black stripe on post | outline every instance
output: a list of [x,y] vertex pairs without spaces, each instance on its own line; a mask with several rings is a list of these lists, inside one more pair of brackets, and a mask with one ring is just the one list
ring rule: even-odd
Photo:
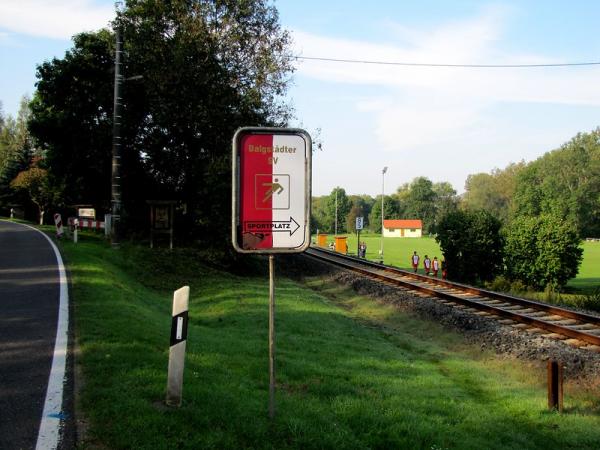
[[172,317],[172,322],[170,340],[170,346],[173,346],[187,339],[188,319],[188,311],[184,311],[184,312]]

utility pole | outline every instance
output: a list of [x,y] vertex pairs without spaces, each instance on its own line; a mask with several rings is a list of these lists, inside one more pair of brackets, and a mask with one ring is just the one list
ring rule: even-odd
[[336,188],[335,195],[335,236],[337,236],[338,232],[338,192]]
[[122,108],[122,99],[121,95],[123,78],[122,71],[122,42],[121,29],[117,25],[116,34],[115,67],[114,90],[113,125],[112,160],[111,194],[112,218],[111,246],[118,249],[120,242],[120,223],[122,206],[121,201],[121,130]]

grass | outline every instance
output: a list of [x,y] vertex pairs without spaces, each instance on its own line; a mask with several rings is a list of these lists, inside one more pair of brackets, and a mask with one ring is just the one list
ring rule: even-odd
[[576,289],[580,291],[588,292],[600,287],[600,242],[592,242],[584,241],[582,245],[584,251],[583,256],[583,260],[576,278],[569,281],[568,286]]
[[[416,249],[421,258],[419,272],[423,274],[423,259],[426,254],[432,259],[436,255],[441,261],[442,253],[438,244],[433,237],[424,237],[420,238],[384,238],[384,263],[404,269],[411,269],[410,257]],[[583,293],[589,293],[600,287],[600,242],[593,242],[583,241],[582,246],[584,251],[583,258],[577,277],[569,281],[567,287]],[[381,247],[381,235],[362,233],[360,240],[367,243],[367,260],[379,261],[379,251]],[[348,254],[357,255],[357,238],[356,234],[341,235],[347,236]],[[333,235],[328,240],[333,242]],[[313,236],[313,241],[316,242],[316,236]],[[539,293],[542,299],[543,294]]]
[[[597,448],[600,437],[600,398],[574,385],[566,385],[565,404],[567,414],[547,412],[543,367],[495,357],[465,344],[460,336],[445,330],[433,322],[422,322],[391,307],[355,295],[351,290],[313,278],[302,284],[276,277],[277,329],[277,419],[271,424],[267,416],[268,389],[267,326],[268,285],[266,276],[237,276],[203,266],[190,250],[163,251],[126,246],[114,252],[100,238],[84,232],[78,245],[63,241],[61,245],[70,270],[79,353],[78,363],[85,378],[79,402],[91,425],[83,447],[155,449],[180,448],[352,448],[473,449]],[[164,408],[172,291],[184,284],[191,285],[190,316],[183,405],[180,409]],[[256,265],[266,266],[266,260],[257,259]]]
[[[422,274],[423,270],[423,260],[426,254],[432,259],[436,255],[441,261],[442,253],[438,244],[433,237],[424,237],[420,238],[384,238],[383,242],[384,252],[384,263],[405,269],[411,269],[411,257],[416,250],[420,257],[420,265],[419,269]],[[360,241],[367,243],[367,259],[375,261],[379,259],[379,253],[381,246],[381,236],[377,234],[373,234],[361,233]],[[348,254],[356,256],[357,252],[357,237],[355,233],[341,236],[347,236],[348,250]],[[334,241],[332,236],[329,241]],[[312,241],[316,241],[316,236]]]

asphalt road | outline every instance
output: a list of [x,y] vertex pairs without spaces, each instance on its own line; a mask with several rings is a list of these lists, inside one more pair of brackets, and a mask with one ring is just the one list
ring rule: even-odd
[[59,274],[55,255],[48,241],[38,232],[22,225],[0,220],[0,449],[27,449],[35,447],[42,414],[55,342],[59,302]]

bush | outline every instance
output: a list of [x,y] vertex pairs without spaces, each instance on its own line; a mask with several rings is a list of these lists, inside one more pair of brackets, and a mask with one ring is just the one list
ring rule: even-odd
[[559,290],[567,284],[568,280],[576,276],[582,259],[583,250],[579,246],[580,240],[571,225],[554,216],[545,215],[537,217],[524,217],[514,220],[507,230],[505,252],[505,271],[507,278],[513,281],[518,280],[537,289],[546,289],[550,292]]
[[439,244],[447,263],[449,279],[465,282],[491,281],[502,269],[503,238],[500,232],[501,222],[496,218],[486,211],[480,211],[457,211],[451,212],[442,218],[438,224],[436,240]]

